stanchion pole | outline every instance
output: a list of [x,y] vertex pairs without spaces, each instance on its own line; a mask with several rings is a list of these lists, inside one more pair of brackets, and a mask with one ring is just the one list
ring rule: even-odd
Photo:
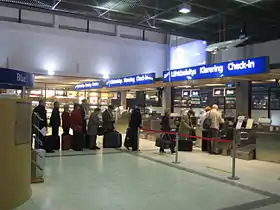
[[178,161],[178,154],[179,140],[179,135],[177,131],[176,134],[176,140],[175,155],[175,159],[172,163],[177,164],[181,163]]
[[140,149],[140,140],[139,142],[140,138],[140,130],[141,129],[137,128],[137,150],[139,153]]
[[233,180],[239,180],[240,178],[236,176],[236,138],[237,130],[235,130],[235,135],[233,135],[232,148],[232,173],[230,177],[228,177],[228,179]]

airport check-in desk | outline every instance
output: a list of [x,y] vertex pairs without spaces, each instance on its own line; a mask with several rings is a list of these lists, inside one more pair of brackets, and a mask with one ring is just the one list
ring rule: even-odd
[[270,127],[266,127],[266,128],[257,129],[256,132],[256,158],[257,160],[273,162],[280,163],[280,135],[279,128],[275,129],[277,128],[274,127],[273,131],[270,131]]

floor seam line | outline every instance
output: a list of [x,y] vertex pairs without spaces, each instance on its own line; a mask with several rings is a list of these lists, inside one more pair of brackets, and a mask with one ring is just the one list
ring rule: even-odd
[[172,168],[175,168],[179,170],[183,171],[200,176],[206,178],[220,182],[226,184],[230,185],[234,187],[237,187],[244,190],[264,196],[268,198],[278,198],[280,202],[280,195],[266,191],[263,191],[246,185],[221,178],[208,174],[191,169],[187,168],[183,166],[174,165],[174,164],[159,160],[158,160],[154,158],[139,154],[135,153],[131,153],[131,152],[120,149],[116,149],[119,151],[123,151],[121,152],[125,153],[148,160],[168,166]]

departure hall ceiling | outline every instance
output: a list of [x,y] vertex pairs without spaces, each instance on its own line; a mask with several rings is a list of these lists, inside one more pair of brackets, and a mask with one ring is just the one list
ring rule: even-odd
[[[22,4],[26,6],[38,7],[49,10],[53,10],[65,12],[118,23],[153,29],[191,38],[208,40],[210,42],[215,42],[239,38],[241,28],[246,29],[247,34],[250,38],[248,42],[253,43],[261,42],[276,39],[280,37],[280,0],[181,0],[0,0],[0,2],[4,2],[12,6],[15,4]],[[179,9],[184,7],[190,9],[190,13],[184,14],[179,12]]]

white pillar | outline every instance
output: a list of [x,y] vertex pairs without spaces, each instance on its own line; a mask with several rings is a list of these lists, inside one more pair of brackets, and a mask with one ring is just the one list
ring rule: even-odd
[[164,87],[162,98],[162,103],[163,113],[165,109],[169,109],[171,112],[172,108],[171,95],[172,90],[171,86],[168,86]]
[[121,105],[125,110],[126,108],[126,95],[127,91],[121,91]]

